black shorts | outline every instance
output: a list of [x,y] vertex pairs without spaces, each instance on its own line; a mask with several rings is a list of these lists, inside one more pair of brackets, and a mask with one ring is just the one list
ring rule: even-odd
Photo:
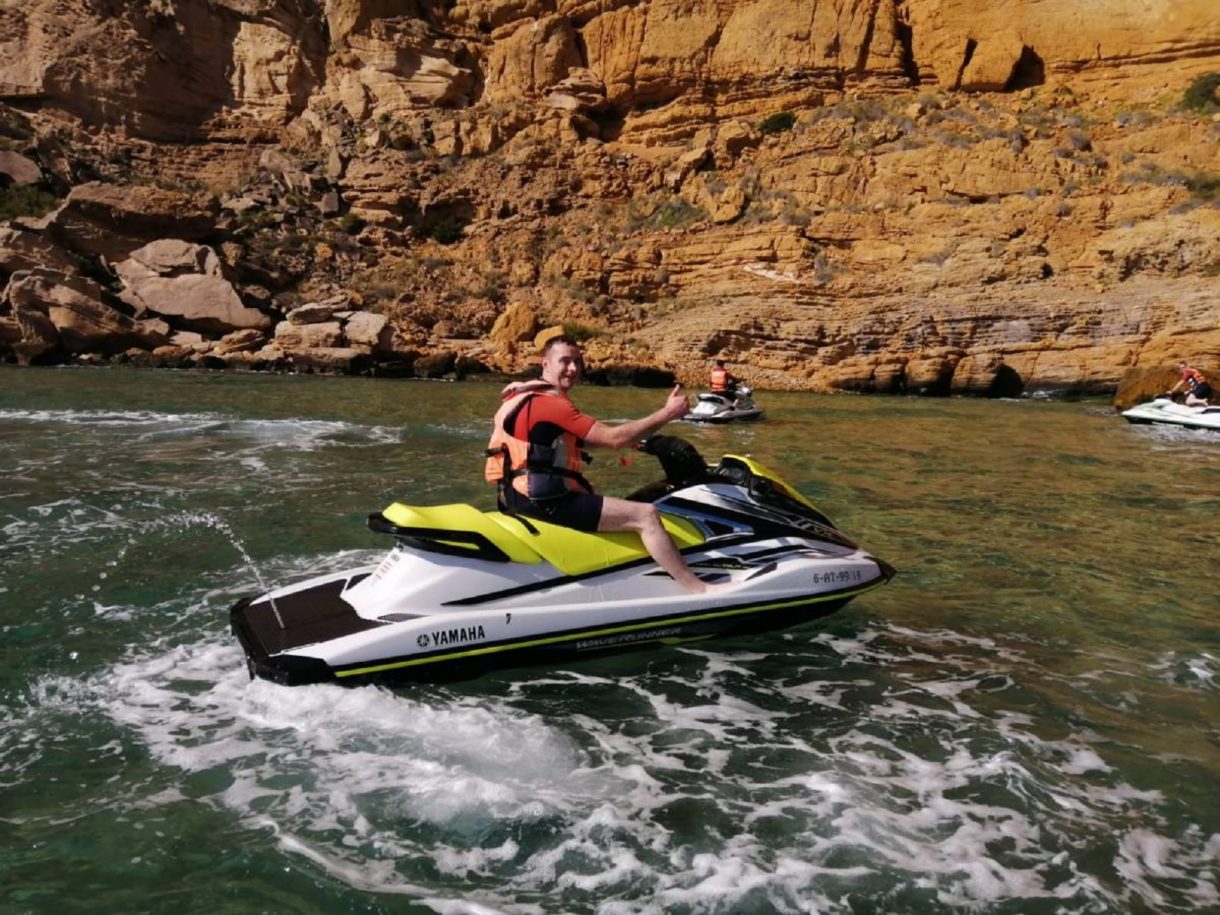
[[558,497],[541,500],[529,499],[510,487],[506,487],[504,497],[510,512],[586,532],[596,532],[602,515],[603,497],[595,494],[574,491]]
[[1202,399],[1210,399],[1213,393],[1210,383],[1206,382],[1199,382],[1191,392],[1196,397]]

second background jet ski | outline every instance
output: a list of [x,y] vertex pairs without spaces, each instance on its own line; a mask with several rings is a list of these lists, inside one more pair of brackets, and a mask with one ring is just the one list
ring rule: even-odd
[[734,586],[691,595],[654,563],[635,533],[586,533],[496,511],[486,513],[466,504],[420,507],[397,503],[368,519],[370,528],[393,537],[396,545],[379,564],[322,576],[240,601],[231,611],[231,625],[245,651],[250,674],[287,684],[322,682],[354,683],[385,678],[435,681],[469,677],[490,669],[565,660],[590,654],[791,626],[823,617],[890,579],[894,570],[852,541],[780,477],[748,458],[728,455],[710,469],[690,444],[673,436],[655,436],[641,447],[661,460],[666,476],[629,497],[656,504],[664,525],[694,571],[707,581],[732,582]]
[[694,408],[682,418],[687,421],[706,423],[725,423],[735,421],[748,421],[760,419],[764,411],[752,398],[752,388],[740,384],[734,392],[708,392],[699,394]]

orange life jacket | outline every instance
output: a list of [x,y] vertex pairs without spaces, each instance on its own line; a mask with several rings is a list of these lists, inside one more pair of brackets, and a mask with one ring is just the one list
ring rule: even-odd
[[498,486],[509,485],[526,498],[551,498],[572,491],[592,492],[593,488],[581,473],[582,460],[590,460],[582,450],[583,441],[569,432],[562,432],[548,445],[530,443],[528,428],[523,438],[512,435],[508,430],[514,426],[519,412],[535,396],[563,396],[557,393],[549,394],[537,391],[529,391],[510,398],[503,403],[494,417],[492,434],[486,451],[485,480]]
[[710,387],[713,392],[724,392],[728,390],[729,372],[724,367],[715,367],[711,370],[710,381]]
[[1207,383],[1207,379],[1203,374],[1193,367],[1189,366],[1182,371],[1182,378],[1187,384],[1191,391],[1195,391],[1200,384]]

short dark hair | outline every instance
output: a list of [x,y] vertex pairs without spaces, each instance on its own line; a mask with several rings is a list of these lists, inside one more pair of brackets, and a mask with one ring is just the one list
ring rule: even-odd
[[552,348],[557,345],[567,345],[572,346],[580,350],[581,346],[576,340],[566,335],[561,334],[550,338],[544,345],[542,351],[543,356],[547,355]]
[[719,367],[723,367],[725,363],[723,359],[718,359],[716,360],[715,361],[715,365]]

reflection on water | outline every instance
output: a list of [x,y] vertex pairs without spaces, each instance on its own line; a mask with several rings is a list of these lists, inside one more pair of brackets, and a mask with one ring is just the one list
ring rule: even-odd
[[[909,400],[759,392],[768,418],[743,427],[672,426],[710,458],[743,453],[780,472],[845,529],[898,568],[900,576],[818,627],[586,661],[559,669],[505,671],[465,684],[405,689],[284,688],[247,679],[240,651],[226,630],[228,606],[260,585],[375,561],[384,543],[363,528],[363,516],[390,501],[492,503],[478,475],[496,386],[115,371],[0,371],[0,622],[9,661],[0,675],[0,768],[6,785],[3,901],[14,911],[50,910],[85,883],[100,910],[147,910],[150,894],[212,909],[240,896],[254,908],[463,912],[1048,912],[1218,911],[1220,742],[1215,580],[1220,435],[1127,425],[1095,404]],[[660,405],[665,391],[581,389],[577,402],[605,419],[635,417]],[[649,457],[597,460],[590,475],[609,492],[627,492],[656,476]]]

